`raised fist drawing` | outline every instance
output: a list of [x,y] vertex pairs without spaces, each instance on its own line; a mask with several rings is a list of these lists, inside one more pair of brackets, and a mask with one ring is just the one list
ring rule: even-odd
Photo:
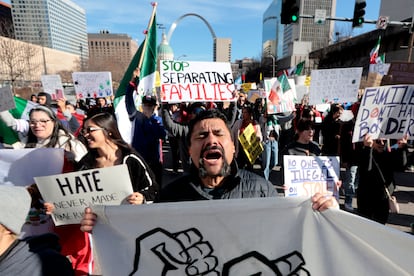
[[[175,233],[171,233],[161,228],[156,228],[142,235],[136,239],[136,254],[134,260],[134,266],[133,270],[129,275],[166,275],[170,276],[195,275],[216,276],[220,274],[215,270],[218,264],[217,258],[212,255],[213,249],[209,242],[204,241],[200,232],[194,228]],[[145,249],[146,254],[141,254]],[[149,250],[154,254],[148,254]]]

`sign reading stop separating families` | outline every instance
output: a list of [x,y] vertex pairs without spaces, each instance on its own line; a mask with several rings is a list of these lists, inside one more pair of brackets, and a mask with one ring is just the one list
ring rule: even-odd
[[235,89],[230,63],[226,62],[201,62],[173,60],[162,60],[160,66],[161,92],[161,98],[162,102],[172,102],[225,101],[234,101],[235,99],[233,92]]
[[365,135],[368,134],[374,139],[380,138],[389,139],[400,139],[406,134],[410,140],[414,138],[414,85],[392,85],[386,86],[366,88],[362,99],[356,120],[352,142],[362,141]]
[[38,177],[33,177],[44,200],[54,205],[55,209],[52,215],[52,218],[56,226],[70,224],[77,224],[81,221],[85,208],[94,205],[119,205],[126,202],[126,197],[133,193],[132,187],[127,166],[125,164],[104,168],[87,170],[50,176]]
[[340,167],[339,156],[306,156],[284,155],[284,180],[286,188],[285,193],[285,197],[298,196],[311,196],[318,192],[324,194],[331,194],[338,198],[338,193],[336,188],[336,183],[339,179]]

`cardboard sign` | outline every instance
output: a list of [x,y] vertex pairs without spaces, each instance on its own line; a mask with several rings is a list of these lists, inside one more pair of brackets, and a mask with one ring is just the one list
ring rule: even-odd
[[248,158],[250,163],[253,164],[257,158],[262,152],[263,150],[263,146],[259,140],[258,141],[257,136],[254,128],[252,124],[250,123],[239,136],[239,140],[245,153]]
[[295,83],[293,79],[288,79],[283,75],[278,78],[275,78],[264,80],[264,84],[266,93],[267,103],[266,105],[268,114],[273,114],[277,113],[294,111],[296,110],[295,103],[297,102],[296,89]]
[[284,155],[284,176],[286,189],[285,194],[286,197],[297,196],[311,196],[318,192],[324,194],[328,193],[333,194],[338,198],[338,194],[335,188],[335,183],[339,180],[340,168],[339,156],[306,156]]
[[70,224],[76,224],[80,223],[85,208],[94,205],[118,205],[125,202],[126,197],[133,193],[132,187],[127,166],[125,164],[105,168],[95,169],[42,177],[34,177],[35,181],[44,200],[54,204],[55,210],[51,216],[56,226]]
[[77,98],[88,98],[107,97],[113,95],[112,80],[111,72],[73,72],[72,75],[74,85]]
[[230,63],[226,62],[206,62],[180,61],[162,60],[160,66],[161,90],[161,100],[164,102],[172,102],[225,101],[234,101],[233,93],[235,89]]
[[60,99],[64,98],[64,88],[63,88],[60,75],[42,75],[41,78],[42,85],[43,87],[43,91],[51,95],[51,96],[53,100]]
[[13,94],[10,86],[6,86],[1,88],[0,89],[0,111],[4,111],[8,110],[13,109],[17,106],[16,105],[13,98]]
[[313,105],[330,102],[342,103],[351,102],[356,102],[362,74],[362,67],[356,67],[354,68],[346,68],[330,69],[312,70],[311,75],[310,91],[309,104]]
[[366,88],[364,93],[358,113],[353,134],[352,142],[362,141],[365,135],[368,134],[374,139],[380,138],[393,139],[401,139],[406,133],[409,139],[414,139],[414,85],[393,85],[391,86],[386,86]]

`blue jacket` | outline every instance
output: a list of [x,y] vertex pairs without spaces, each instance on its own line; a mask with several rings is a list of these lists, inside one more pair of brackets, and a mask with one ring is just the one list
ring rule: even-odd
[[134,131],[131,145],[144,159],[149,165],[159,163],[161,154],[160,143],[160,139],[165,139],[166,135],[166,131],[164,128],[161,117],[154,115],[148,118],[141,112],[136,109],[133,97],[133,93],[139,82],[137,79],[137,83],[133,83],[131,82],[127,89],[125,97],[126,107],[131,121],[134,121]]

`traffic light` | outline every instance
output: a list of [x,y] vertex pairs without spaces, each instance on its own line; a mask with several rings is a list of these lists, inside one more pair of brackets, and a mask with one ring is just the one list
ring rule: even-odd
[[281,14],[281,24],[286,24],[297,23],[299,19],[299,4],[300,0],[284,0],[282,1]]
[[356,0],[355,2],[355,6],[354,10],[352,27],[361,27],[364,22],[364,18],[366,5],[366,1],[362,0]]

